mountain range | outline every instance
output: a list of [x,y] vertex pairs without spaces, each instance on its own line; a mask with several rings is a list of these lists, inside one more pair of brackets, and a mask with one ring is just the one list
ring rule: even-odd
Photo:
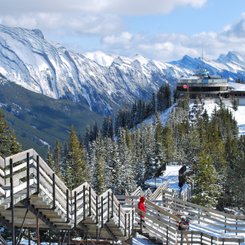
[[[245,81],[245,57],[233,52],[220,55],[215,61],[201,58],[194,58],[186,55],[180,61],[162,62],[148,59],[140,55],[132,57],[124,57],[116,55],[109,55],[100,51],[81,54],[67,49],[59,44],[46,40],[42,32],[37,29],[31,30],[22,28],[0,25],[0,106],[6,111],[8,119],[21,136],[25,135],[27,131],[39,135],[37,141],[49,142],[46,144],[53,144],[54,138],[64,139],[71,125],[80,125],[79,129],[84,130],[85,124],[100,120],[101,116],[110,114],[115,110],[138,99],[147,99],[162,85],[168,83],[174,91],[178,78],[184,75],[192,74],[194,70],[205,68],[212,74],[225,77],[231,81],[239,79]],[[56,115],[59,115],[58,125],[55,130],[55,134],[52,130]],[[24,131],[20,132],[23,127],[23,122],[29,127]],[[29,140],[30,145],[34,142]],[[70,109],[64,111],[66,107]],[[15,106],[19,107],[18,111]]]
[[168,82],[173,89],[177,80],[180,76],[192,73],[196,69],[201,67],[206,68],[213,74],[224,76],[231,80],[240,79],[245,79],[245,58],[237,54],[230,52],[225,55],[221,55],[217,60],[210,60],[185,56],[181,60],[164,63],[158,61],[146,59],[138,54],[131,58],[113,55],[109,55],[99,52],[81,54],[77,52],[71,51],[60,45],[52,43],[46,40],[42,32],[37,29],[31,30],[20,28],[7,27],[0,24],[0,74],[4,77],[25,88],[34,92],[39,93],[54,99],[67,99],[76,102],[85,100],[89,108],[93,111],[103,115],[109,114],[113,109],[143,97],[147,99],[159,86]]

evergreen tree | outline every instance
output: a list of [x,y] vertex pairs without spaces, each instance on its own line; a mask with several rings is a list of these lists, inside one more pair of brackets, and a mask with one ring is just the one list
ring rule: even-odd
[[65,178],[67,185],[70,189],[76,188],[77,187],[87,180],[87,168],[85,160],[84,151],[83,147],[80,144],[74,128],[71,128],[70,137],[69,135],[68,153],[66,156],[66,169]]
[[170,107],[172,103],[171,102],[171,91],[168,83],[167,85],[166,83],[164,91],[165,105],[166,103],[165,107],[168,108]]
[[231,200],[229,199],[230,202],[228,203],[230,206],[237,207],[245,209],[245,194],[244,190],[245,182],[245,136],[240,136],[240,137],[237,143],[237,148],[234,148],[233,154],[233,158],[231,160],[229,167],[228,175],[227,180],[228,193]]
[[118,142],[118,147],[120,163],[119,170],[120,177],[118,180],[118,190],[121,194],[125,192],[125,189],[129,191],[133,191],[136,187],[135,183],[134,174],[134,169],[132,161],[132,156],[130,150],[127,145],[126,135],[126,131],[124,130],[120,130],[120,132]]
[[216,207],[220,193],[220,189],[218,185],[218,177],[215,169],[213,165],[212,164],[212,160],[210,156],[203,150],[200,157],[200,160],[196,167],[196,171],[194,179],[195,187],[194,194],[191,201],[200,205],[212,208]]
[[54,164],[53,169],[56,174],[61,177],[61,169],[62,153],[62,147],[61,142],[57,140],[55,143],[54,153],[53,154],[53,158]]
[[95,171],[96,175],[96,182],[95,188],[98,194],[101,194],[106,190],[105,185],[105,160],[102,154],[99,153],[101,152],[97,152],[96,157]]
[[47,154],[47,158],[46,162],[50,168],[54,171],[54,168],[53,170],[54,166],[53,156],[50,150],[49,148]]
[[98,194],[102,194],[106,189],[105,183],[105,179],[106,157],[105,145],[100,134],[99,134],[97,139],[96,142],[96,152],[95,171],[95,188]]
[[0,109],[0,156],[5,157],[15,154],[21,151],[21,145],[17,142],[16,137],[12,130],[9,127],[6,121],[5,120],[3,112]]
[[112,138],[113,136],[113,126],[112,119],[111,117],[107,117],[105,118],[104,118],[102,126],[102,136],[104,137],[108,137]]
[[132,157],[132,161],[134,164],[136,185],[139,186],[143,186],[143,184],[145,180],[145,176],[146,168],[145,164],[146,160],[146,153],[144,149],[144,140],[143,136],[144,132],[144,128],[140,129],[138,129],[132,133],[133,144]]
[[154,177],[157,171],[161,165],[163,163],[159,162],[163,159],[159,159],[157,155],[156,154],[156,143],[154,135],[155,135],[155,127],[152,125],[145,127],[145,130],[143,134],[143,146],[142,146],[145,152],[146,157],[145,162],[146,171],[145,175],[145,179],[151,178]]
[[165,104],[165,86],[161,86],[158,91],[157,94],[157,111],[163,111],[166,105]]
[[175,147],[174,136],[172,127],[168,124],[163,128],[162,135],[163,133],[163,144],[165,152],[165,158],[166,162],[170,162],[174,160],[176,153]]

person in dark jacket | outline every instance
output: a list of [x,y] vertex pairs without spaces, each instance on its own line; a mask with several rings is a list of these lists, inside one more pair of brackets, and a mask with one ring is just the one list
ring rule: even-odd
[[184,217],[182,217],[180,221],[178,226],[178,230],[189,230],[189,219],[187,219]]
[[190,243],[189,244],[188,234],[185,232],[189,230],[189,219],[184,217],[181,217],[181,219],[178,225],[178,230],[182,231],[180,232],[184,231],[183,236],[186,240],[186,244],[189,245]]

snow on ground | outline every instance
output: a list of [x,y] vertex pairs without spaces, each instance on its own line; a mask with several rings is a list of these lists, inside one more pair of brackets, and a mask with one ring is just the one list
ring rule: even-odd
[[[179,191],[178,181],[179,169],[183,166],[177,165],[166,165],[166,170],[163,174],[163,175],[158,178],[154,179],[150,179],[145,182],[145,184],[146,184],[153,187],[157,187],[167,181],[169,182],[169,190],[171,191],[173,190],[177,192]],[[191,218],[190,230],[198,231],[202,231],[207,234],[211,236],[220,237],[228,237],[245,238],[245,231],[244,229],[244,233],[240,233],[239,235],[230,234],[227,230],[225,234],[224,229],[220,228],[218,228],[214,221],[212,226],[212,220],[208,220],[209,224],[203,223],[204,222],[198,223],[198,220],[192,219]],[[144,240],[144,239],[142,240],[135,240],[135,244],[150,244],[148,243],[141,243],[145,241]],[[182,192],[186,191],[188,189],[189,185],[185,184],[182,188]]]
[[[239,105],[237,109],[238,110],[234,110],[232,105],[232,101],[229,99],[222,99],[223,102],[226,107],[229,108],[232,113],[234,117],[237,122],[239,130],[239,135],[245,135],[245,98],[239,98]],[[219,103],[218,99],[207,99],[205,100],[204,109],[206,109],[209,116],[212,114],[215,108],[219,109]]]
[[137,235],[137,237],[134,237],[132,240],[132,244],[135,245],[144,245],[142,244],[149,245],[154,245],[154,243],[153,243],[149,240],[148,239],[143,237],[144,236]]
[[[176,105],[175,103],[174,105],[173,105],[169,108],[168,108],[161,113],[160,116],[160,120],[164,126],[165,124],[166,126],[166,123],[170,116],[173,110]],[[145,120],[140,124],[137,126],[140,127],[142,125],[149,125],[154,123],[155,122],[155,118],[156,117],[152,116],[150,117]]]
[[236,91],[245,91],[245,84],[241,83],[230,82],[228,83],[230,87],[231,87]]
[[[168,182],[168,187],[169,191],[175,190],[174,191],[178,192],[179,190],[178,182],[179,170],[182,166],[178,165],[168,165],[167,164],[166,169],[163,173],[163,175],[156,178],[152,178],[148,180],[145,181],[145,184],[148,186],[157,188],[159,186],[167,182]],[[182,191],[185,191],[188,187],[189,186],[185,184],[182,188]]]

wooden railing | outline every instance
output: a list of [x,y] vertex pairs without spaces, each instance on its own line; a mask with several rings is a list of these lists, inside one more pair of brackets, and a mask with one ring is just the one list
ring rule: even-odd
[[5,179],[4,167],[5,169],[4,163],[5,163],[3,158],[0,156],[0,196],[4,196],[5,192],[3,188],[3,187],[5,184],[4,177]]
[[80,186],[72,191],[72,201],[73,207],[72,216],[74,220],[75,225],[82,221],[87,217],[92,217],[97,225],[102,228],[109,220],[113,219],[117,227],[121,229],[122,231],[126,231],[126,235],[129,236],[132,232],[132,223],[128,224],[128,220],[132,219],[132,212],[127,212],[122,208],[120,203],[110,189],[99,196],[95,193],[88,183],[84,183],[84,184]]
[[178,231],[177,234],[177,243],[183,245],[191,244],[210,245],[234,245],[243,244],[244,240],[245,239],[233,237],[235,238],[229,237],[225,238],[225,237],[212,236],[203,232],[195,231]]
[[[154,237],[158,240],[165,244],[170,244],[168,245],[177,244],[208,244],[206,245],[215,244],[219,245],[224,244],[224,245],[241,244],[244,240],[244,238],[234,237],[225,237],[224,234],[213,234],[211,235],[204,232],[196,231],[178,231],[178,225],[179,217],[176,215],[165,210],[161,207],[147,200],[146,201],[146,207],[147,211],[145,215],[144,222],[142,222],[142,233],[150,237]],[[141,211],[136,208],[137,215],[135,217],[136,221],[140,223],[140,218],[138,214]]]
[[207,208],[202,206],[171,197],[169,193],[165,191],[165,194],[162,205],[173,213],[177,214],[178,213],[187,215],[191,219],[193,224],[196,224],[200,226],[205,226],[208,233],[208,227],[211,227],[212,229],[217,231],[217,234],[221,233],[223,234],[227,234],[235,236],[239,236],[240,233],[244,235],[245,231],[245,216],[233,215],[222,212],[212,209]]
[[15,196],[15,202],[25,199],[29,199],[32,194],[37,193],[43,193],[47,199],[47,203],[49,202],[50,207],[57,210],[58,213],[65,218],[69,219],[69,212],[67,204],[69,201],[69,190],[62,181],[36,152],[32,149],[13,155],[9,157],[5,158],[5,198],[8,198],[10,196],[11,188],[11,177],[13,180],[12,184],[14,194],[22,192],[21,194]]
[[[2,200],[13,199],[14,204],[23,200],[29,200],[33,194],[39,194],[45,197],[46,205],[60,216],[65,223],[69,223],[70,227],[76,227],[79,223],[84,221],[88,217],[92,218],[93,222],[99,227],[103,227],[108,221],[113,220],[116,226],[128,237],[132,232],[132,222],[129,223],[128,220],[132,220],[132,212],[125,212],[121,205],[110,189],[106,191],[106,192],[99,196],[93,190],[88,183],[85,183],[73,190],[69,190],[63,182],[45,162],[33,149],[31,149],[26,151],[10,156],[4,159],[0,158],[0,198],[2,194]],[[9,201],[6,208],[12,206]]]
[[[39,194],[43,197],[47,207],[57,213],[64,223],[68,223],[71,229],[82,223],[91,221],[99,228],[107,227],[112,224],[122,232],[124,237],[130,237],[134,228],[140,220],[138,213],[140,212],[137,208],[139,197],[143,195],[147,197],[146,204],[147,210],[143,224],[143,228],[149,235],[154,237],[164,243],[169,245],[178,243],[183,244],[193,243],[198,244],[240,244],[243,239],[238,237],[245,229],[245,221],[243,216],[237,216],[226,214],[212,210],[175,198],[173,194],[167,191],[167,183],[157,188],[153,193],[149,190],[144,192],[139,186],[133,193],[127,194],[122,198],[123,204],[118,200],[111,190],[108,190],[100,196],[96,194],[89,184],[85,183],[73,190],[69,190],[63,182],[33,149],[31,149],[4,159],[0,158],[0,204],[7,200],[11,199],[16,203],[23,200],[27,200],[34,194]],[[182,233],[177,229],[177,222],[179,218],[178,214],[186,214],[192,218],[192,225],[202,225],[205,227],[212,226],[217,230],[216,234],[209,234],[207,228],[204,232],[198,231],[189,231]],[[9,202],[6,208],[11,207]],[[225,237],[231,235],[234,237]]]

